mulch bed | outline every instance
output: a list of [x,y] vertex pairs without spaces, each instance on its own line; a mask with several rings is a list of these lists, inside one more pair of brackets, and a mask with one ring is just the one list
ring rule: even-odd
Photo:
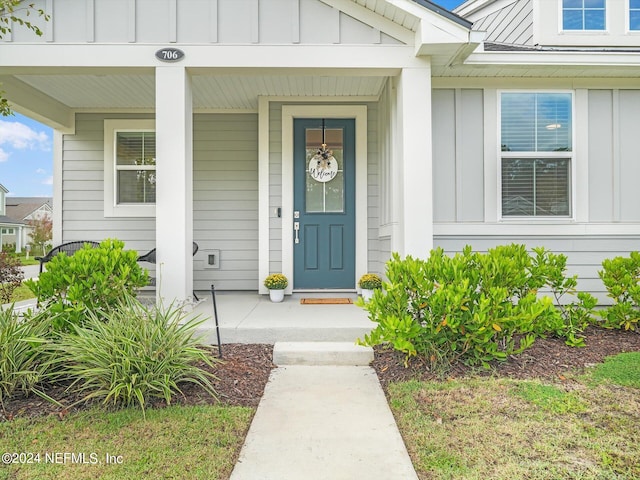
[[[493,363],[491,370],[475,370],[462,366],[457,366],[447,373],[448,378],[474,374],[483,374],[522,379],[539,378],[554,380],[562,379],[570,372],[580,371],[602,361],[605,357],[623,352],[640,351],[640,334],[634,332],[589,328],[586,332],[586,348],[574,348],[566,346],[562,340],[554,338],[538,339],[532,347],[521,354],[499,363]],[[183,395],[178,395],[173,403],[183,405],[222,404],[256,407],[259,402],[272,369],[272,346],[260,344],[228,344],[222,346],[223,362],[216,365],[213,371],[218,378],[214,383],[219,396],[217,400],[208,395],[200,388],[189,384],[182,386]],[[384,389],[391,382],[413,379],[428,380],[439,379],[438,375],[429,371],[420,359],[412,358],[405,369],[403,355],[386,348],[376,347],[373,366]],[[45,415],[56,415],[62,419],[68,412],[36,396],[25,397],[17,396],[4,402],[4,410],[0,409],[0,421],[21,417],[35,417]],[[47,394],[67,405],[73,403],[75,399],[66,394],[63,387],[47,388]],[[80,405],[68,411],[75,411],[88,408],[88,405]],[[217,348],[213,348],[212,355],[217,357]],[[154,402],[154,406],[161,407],[162,402]]]
[[[513,356],[504,362],[493,362],[489,370],[456,365],[446,374],[447,378],[455,378],[472,374],[481,375],[490,375],[518,379],[526,379],[539,378],[549,380],[562,380],[570,373],[576,373],[603,361],[605,357],[625,352],[640,351],[640,334],[636,332],[589,327],[585,332],[586,347],[569,347],[560,338],[538,338],[532,346],[519,355]],[[415,357],[410,359],[406,369],[403,364],[404,355],[387,348],[376,347],[373,366],[385,391],[388,383],[413,379],[424,380],[435,380],[442,377],[438,373],[429,371],[425,362]]]

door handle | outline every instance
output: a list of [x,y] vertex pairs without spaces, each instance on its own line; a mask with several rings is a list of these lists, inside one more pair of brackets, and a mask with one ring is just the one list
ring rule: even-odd
[[300,227],[299,222],[294,222],[294,227],[295,241],[294,239],[295,244],[299,244],[300,242],[299,237],[299,233]]

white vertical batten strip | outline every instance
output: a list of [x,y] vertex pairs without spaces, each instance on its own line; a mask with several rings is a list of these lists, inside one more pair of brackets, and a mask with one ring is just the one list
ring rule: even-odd
[[251,43],[255,44],[259,43],[260,39],[259,24],[259,4],[258,0],[253,0],[249,6],[250,26],[250,39]]
[[136,39],[136,0],[129,0],[127,5],[128,9],[128,13],[127,18],[128,16],[127,35],[127,41],[130,43],[135,43]]
[[54,29],[55,15],[53,15],[53,0],[46,0],[45,5],[45,10],[46,14],[50,16],[49,22],[45,22],[44,30],[45,42],[54,42]]
[[455,116],[454,123],[455,127],[454,134],[455,149],[454,158],[455,186],[455,192],[454,196],[456,221],[462,221],[463,215],[463,208],[464,204],[463,199],[464,194],[463,185],[463,126],[462,89],[457,87],[454,91],[454,108]]
[[613,189],[613,222],[620,222],[621,218],[621,165],[620,142],[620,133],[619,129],[620,121],[620,102],[619,89],[612,89],[612,125],[613,129],[612,134]]
[[296,44],[300,42],[300,0],[291,0],[291,15],[292,37],[292,43]]
[[263,284],[263,280],[269,273],[269,253],[270,249],[269,232],[270,215],[269,192],[269,164],[270,160],[269,143],[269,100],[261,95],[258,99],[258,173],[259,177],[258,192],[258,211],[259,215],[258,224],[258,253],[259,257],[258,274],[258,290],[260,294],[265,294],[269,292]]
[[95,0],[86,0],[86,40],[89,44],[95,42]]
[[218,0],[211,0],[210,3],[210,43],[218,43]]
[[582,223],[589,221],[589,136],[589,110],[588,89],[575,89],[574,127],[573,138],[575,141],[572,159],[572,183],[574,186],[572,194],[572,198],[574,209],[575,220]]
[[330,33],[332,33],[332,43],[336,44],[340,44],[341,40],[340,32],[341,26],[341,14],[340,10],[336,8],[332,8],[332,21],[334,25],[334,31]]
[[498,145],[499,122],[498,113],[498,109],[499,95],[496,89],[484,89],[483,111],[484,119],[484,186],[484,197],[485,201],[484,208],[484,222],[495,223],[501,215],[501,208],[499,213],[498,200],[500,193],[499,171],[501,163],[500,151]]
[[168,29],[169,43],[177,43],[177,20],[178,22],[177,13],[177,0],[169,0],[168,9]]

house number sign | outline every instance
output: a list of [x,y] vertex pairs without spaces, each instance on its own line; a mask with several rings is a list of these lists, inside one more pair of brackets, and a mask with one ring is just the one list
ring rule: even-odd
[[166,62],[177,62],[183,59],[185,54],[182,50],[174,48],[164,48],[156,51],[155,56],[160,60]]
[[309,175],[315,180],[322,183],[328,182],[334,179],[338,172],[338,163],[332,154],[332,151],[327,149],[327,145],[323,144],[318,150],[316,154],[311,159],[309,163],[308,170]]

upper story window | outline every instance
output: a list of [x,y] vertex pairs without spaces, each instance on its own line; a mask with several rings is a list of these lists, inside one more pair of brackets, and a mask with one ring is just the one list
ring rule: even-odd
[[501,139],[501,203],[502,217],[570,217],[572,212],[571,206],[573,149],[572,107],[573,97],[571,93],[539,92],[503,92],[500,97]]
[[640,0],[629,0],[629,31],[640,31]]
[[146,217],[155,215],[156,187],[156,146],[154,126],[154,120],[105,120],[105,160],[104,173],[105,185],[104,204],[105,216]]
[[562,0],[562,20],[563,30],[576,31],[586,30],[597,31],[601,31],[605,30],[606,20],[606,0]]

